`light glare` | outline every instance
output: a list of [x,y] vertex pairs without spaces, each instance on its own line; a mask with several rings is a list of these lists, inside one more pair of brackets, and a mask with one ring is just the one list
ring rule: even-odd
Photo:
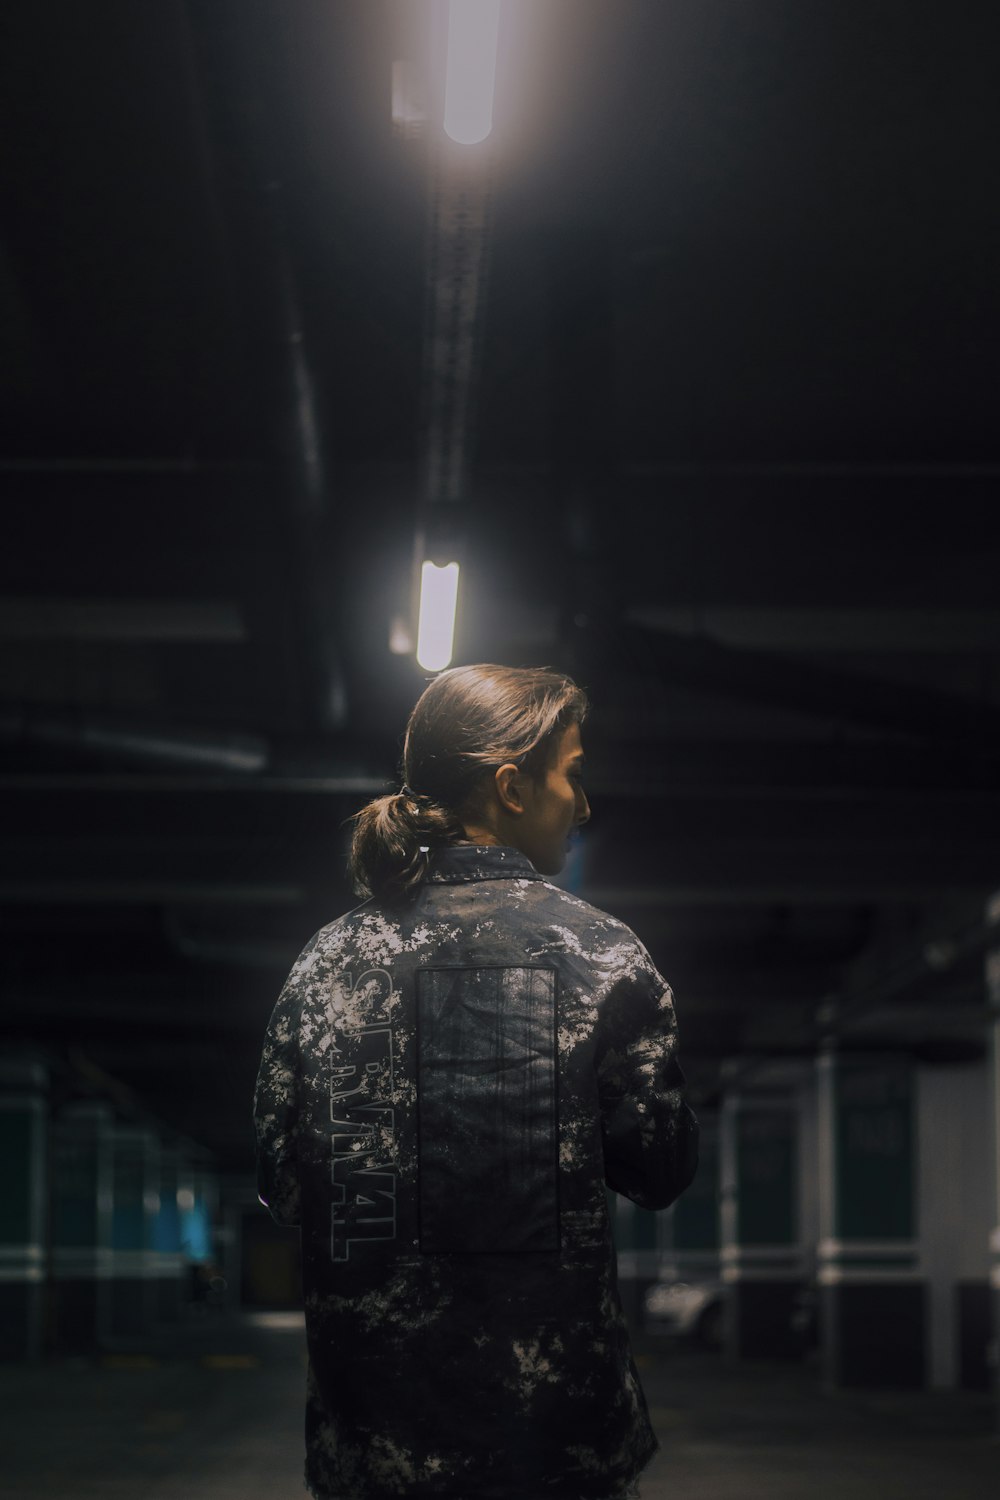
[[458,144],[475,144],[488,136],[492,128],[500,0],[450,0],[449,15],[444,127],[447,135]]
[[424,561],[421,572],[421,589],[416,656],[419,665],[429,671],[439,671],[447,667],[452,657],[459,571],[459,563],[453,562],[439,568],[433,562]]

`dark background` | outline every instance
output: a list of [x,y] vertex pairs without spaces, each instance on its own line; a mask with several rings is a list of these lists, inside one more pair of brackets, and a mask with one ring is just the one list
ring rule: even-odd
[[[468,167],[439,136],[440,5],[324,0],[36,0],[6,8],[3,27],[0,464],[5,541],[0,562],[0,910],[4,1040],[48,1047],[67,1094],[101,1090],[208,1147],[222,1170],[250,1169],[252,1084],[267,1016],[290,964],[315,929],[356,903],[344,873],[350,813],[395,782],[403,726],[426,674],[388,646],[394,617],[407,618],[418,529],[446,518],[464,561],[455,660],[549,665],[573,674],[593,699],[585,736],[593,817],[567,883],[635,927],[674,986],[694,1104],[717,1100],[724,1067],[813,1052],[823,1036],[945,1060],[983,1049],[982,915],[1000,872],[1000,535],[997,10],[982,3],[546,0],[509,5],[501,43],[494,136]],[[450,354],[431,339],[433,297],[449,276],[441,226],[463,190],[484,213],[457,466],[461,493],[444,508],[427,477]],[[392,127],[392,65],[400,58],[426,83],[429,119],[406,132]]]

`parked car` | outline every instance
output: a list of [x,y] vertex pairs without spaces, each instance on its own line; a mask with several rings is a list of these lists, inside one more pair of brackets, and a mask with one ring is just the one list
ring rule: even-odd
[[[643,1301],[644,1325],[647,1332],[673,1336],[710,1348],[721,1349],[724,1339],[725,1295],[723,1284],[718,1278],[706,1277],[688,1281],[675,1279],[658,1281],[647,1288]],[[792,1341],[804,1354],[818,1346],[818,1301],[815,1288],[807,1283],[794,1295],[788,1312],[787,1331]]]
[[678,1280],[656,1282],[646,1290],[644,1301],[644,1325],[647,1331],[689,1339],[710,1348],[721,1348],[723,1340],[724,1292],[721,1281],[707,1278],[703,1280],[688,1281]]

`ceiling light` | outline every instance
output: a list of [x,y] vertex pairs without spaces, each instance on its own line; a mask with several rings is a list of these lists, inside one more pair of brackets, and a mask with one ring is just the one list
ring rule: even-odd
[[459,564],[454,561],[440,568],[430,561],[422,563],[416,657],[420,666],[429,671],[440,671],[447,667],[452,658],[459,571]]
[[451,0],[449,12],[444,128],[447,135],[458,144],[475,144],[488,136],[492,128],[500,0]]

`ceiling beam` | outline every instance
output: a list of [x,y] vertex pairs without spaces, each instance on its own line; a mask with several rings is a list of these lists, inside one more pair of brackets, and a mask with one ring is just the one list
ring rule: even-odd
[[628,607],[625,617],[630,624],[687,638],[705,638],[728,648],[762,650],[778,649],[792,653],[821,651],[878,653],[882,652],[925,652],[937,655],[954,652],[1000,653],[1000,610],[894,608],[819,607],[797,608],[768,606],[682,605],[639,604]]
[[614,661],[645,674],[659,689],[673,684],[761,706],[772,706],[832,726],[901,735],[920,743],[956,743],[973,738],[987,753],[1000,754],[1000,706],[988,700],[832,668],[784,654],[728,646],[702,636],[692,637],[665,630],[638,627],[626,623],[590,643],[606,671]]
[[77,640],[103,641],[243,644],[248,638],[241,606],[233,601],[160,599],[79,599],[26,597],[22,598],[0,598],[0,641]]

